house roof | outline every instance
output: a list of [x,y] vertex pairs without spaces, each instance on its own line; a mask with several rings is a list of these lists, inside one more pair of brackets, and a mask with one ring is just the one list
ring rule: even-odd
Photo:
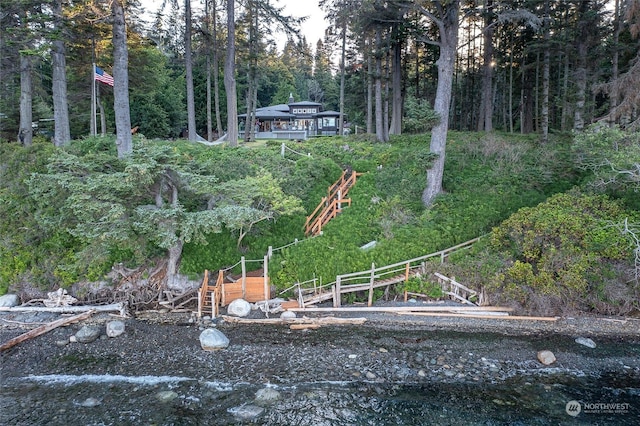
[[275,110],[285,112],[289,112],[289,105],[287,104],[276,104],[278,105],[274,105],[258,108],[257,107],[257,111],[262,110]]
[[[268,108],[261,108],[256,110],[255,117],[258,119],[289,119],[296,117],[292,114],[285,112]],[[246,118],[247,114],[241,114],[237,117],[242,118]]]
[[301,102],[296,102],[288,104],[291,106],[320,106],[323,104],[314,102],[307,101],[303,101]]
[[321,117],[340,117],[341,115],[341,113],[336,111],[331,110],[329,111],[324,111],[316,114],[316,116]]

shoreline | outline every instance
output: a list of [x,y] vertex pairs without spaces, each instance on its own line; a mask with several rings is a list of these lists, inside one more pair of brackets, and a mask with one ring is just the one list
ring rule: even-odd
[[[147,312],[126,320],[125,334],[110,339],[104,336],[91,343],[68,343],[69,337],[85,324],[102,325],[117,317],[101,313],[82,323],[58,328],[0,353],[1,393],[0,412],[12,412],[20,424],[46,424],[85,425],[108,419],[114,424],[129,424],[121,418],[121,410],[136,413],[136,425],[158,416],[154,424],[202,424],[208,416],[217,415],[222,425],[246,422],[237,417],[264,388],[283,393],[282,400],[255,412],[258,424],[304,424],[299,420],[308,418],[324,424],[359,424],[356,416],[337,423],[326,420],[350,412],[369,417],[378,414],[362,406],[377,406],[380,413],[400,403],[395,418],[381,413],[374,424],[412,424],[402,394],[433,424],[470,424],[468,420],[481,408],[482,416],[499,420],[500,425],[519,420],[523,424],[571,424],[571,418],[565,411],[565,404],[577,398],[593,404],[604,398],[622,404],[631,404],[628,412],[598,424],[620,424],[616,421],[635,418],[640,408],[633,397],[640,388],[640,338],[637,320],[567,318],[552,322],[528,322],[499,320],[421,317],[366,313],[367,321],[361,325],[325,325],[316,329],[292,330],[285,324],[233,324],[218,320],[211,324],[189,322],[192,315]],[[201,348],[198,335],[209,325],[218,329],[230,339],[228,348],[210,352]],[[0,325],[0,343],[23,333],[27,325]],[[535,358],[539,350],[552,350],[558,361],[545,367]],[[440,423],[440,404],[459,411],[450,423]],[[590,337],[598,344],[594,349],[575,343],[576,337]],[[175,394],[172,401],[158,407],[158,395]],[[611,389],[611,395],[598,393],[604,388]],[[330,407],[344,407],[333,413]],[[196,407],[193,412],[183,407]],[[37,402],[39,411],[32,408]]]

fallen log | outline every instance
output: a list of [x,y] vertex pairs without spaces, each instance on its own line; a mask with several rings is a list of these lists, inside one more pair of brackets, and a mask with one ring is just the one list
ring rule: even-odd
[[22,342],[41,335],[61,326],[65,326],[72,323],[84,320],[90,317],[95,312],[91,310],[71,317],[61,318],[55,321],[43,325],[20,335],[8,341],[0,346],[0,352],[10,348]]
[[411,312],[450,312],[467,311],[472,312],[476,311],[487,312],[513,312],[512,308],[505,307],[477,306],[403,306],[401,307],[351,307],[329,308],[319,308],[315,307],[305,308],[288,308],[287,310],[295,312],[383,312],[388,313]]
[[290,327],[291,330],[300,330],[313,329],[317,329],[321,327],[321,325],[319,324],[291,324]]
[[118,311],[123,316],[127,316],[126,307],[124,303],[113,303],[115,304],[103,305],[71,306],[47,307],[27,306],[5,307],[0,307],[0,312],[41,312],[64,313],[73,313],[93,311],[96,312],[107,312]]
[[440,317],[453,317],[462,318],[485,319],[512,320],[520,320],[543,321],[557,321],[560,317],[547,317],[525,316],[496,315],[485,315],[473,313],[468,314],[464,313],[448,313],[444,312],[440,313],[436,312],[398,312],[398,314],[403,315],[425,316]]
[[364,318],[339,318],[333,317],[311,318],[306,317],[304,318],[267,318],[251,319],[222,315],[223,320],[230,323],[245,324],[306,324],[329,325],[337,325],[341,324],[354,325],[359,325],[364,323],[368,319]]

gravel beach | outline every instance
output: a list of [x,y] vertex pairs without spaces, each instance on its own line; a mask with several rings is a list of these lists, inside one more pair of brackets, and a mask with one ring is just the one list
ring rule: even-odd
[[[535,400],[524,404],[535,408],[520,411],[524,424],[561,424],[582,419],[592,424],[636,424],[640,407],[640,322],[636,319],[588,317],[561,318],[554,322],[434,317],[373,313],[330,314],[339,317],[365,317],[364,325],[330,325],[311,330],[291,330],[288,325],[232,324],[221,320],[196,322],[189,313],[146,312],[125,320],[124,335],[112,338],[103,335],[92,343],[69,343],[70,337],[86,324],[102,326],[115,318],[107,314],[95,315],[82,323],[59,328],[19,344],[0,354],[0,424],[130,424],[111,411],[127,402],[109,399],[116,393],[134,395],[138,386],[125,391],[112,388],[109,397],[99,391],[72,391],[81,394],[60,411],[60,401],[36,383],[66,376],[65,390],[70,388],[69,378],[112,377],[163,377],[180,378],[238,390],[241,383],[253,389],[275,387],[286,394],[288,389],[321,384],[337,384],[341,386],[362,386],[387,395],[399,386],[424,389],[431,386],[469,400],[469,408],[476,401],[505,411],[486,413],[499,424],[501,418],[512,419],[513,403],[522,407],[528,387],[538,386]],[[297,398],[289,394],[287,407],[276,405],[246,415],[229,405],[215,423],[206,423],[200,413],[165,414],[158,419],[141,407],[139,415],[132,413],[132,424],[228,424],[247,422],[261,424],[307,424],[293,402]],[[574,418],[563,412],[570,388],[579,394],[581,386],[588,387],[590,382],[632,390],[617,394],[623,409],[616,413],[600,413]],[[0,344],[38,325],[56,319],[59,315],[44,313],[30,314],[4,313],[0,316]],[[230,339],[227,349],[211,352],[201,349],[199,336],[205,327],[216,327]],[[375,424],[357,416],[351,420],[336,413],[328,416],[319,413],[324,424]],[[552,351],[557,360],[546,367],[535,357],[540,350]],[[378,424],[410,424],[405,417],[377,417]],[[549,398],[557,398],[547,413],[539,412],[546,393]],[[168,406],[189,406],[186,392],[173,397],[183,402],[170,402]],[[463,424],[484,424],[482,416],[471,421],[461,410]],[[575,342],[579,337],[591,339],[597,346],[593,348]],[[456,416],[448,415],[436,424],[455,424]],[[484,390],[475,397],[465,394],[467,387]],[[555,383],[569,380],[561,396]],[[323,404],[339,405],[327,392]],[[95,399],[97,406],[74,423]],[[314,419],[313,409],[309,407],[307,418]],[[241,398],[252,399],[246,388]],[[307,313],[308,317],[328,315],[321,313]],[[303,400],[314,400],[309,390]],[[158,393],[163,386],[156,383],[154,388]],[[225,405],[216,397],[219,410]],[[236,405],[246,408],[247,401]],[[597,398],[592,393],[583,398]]]

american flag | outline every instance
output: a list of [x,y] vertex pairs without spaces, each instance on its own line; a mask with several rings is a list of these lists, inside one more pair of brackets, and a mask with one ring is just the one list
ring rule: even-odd
[[114,80],[112,76],[96,65],[94,75],[95,80],[99,81],[106,84],[110,86],[114,86]]

